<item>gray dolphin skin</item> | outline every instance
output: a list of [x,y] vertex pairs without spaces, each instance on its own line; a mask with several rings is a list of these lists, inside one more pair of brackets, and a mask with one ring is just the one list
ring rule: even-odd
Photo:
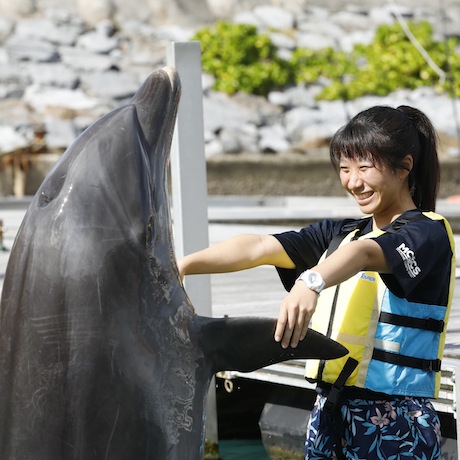
[[176,264],[172,239],[167,179],[169,153],[181,90],[177,71],[167,66],[152,73],[128,104],[112,111],[94,123],[78,137],[52,169],[31,202],[12,249],[3,287],[0,316],[0,460],[88,460],[199,459],[203,457],[206,395],[211,378],[217,370],[237,370],[248,371],[291,358],[337,358],[347,353],[344,347],[311,330],[297,349],[284,349],[272,339],[276,320],[265,318],[208,318],[197,316],[180,280]]

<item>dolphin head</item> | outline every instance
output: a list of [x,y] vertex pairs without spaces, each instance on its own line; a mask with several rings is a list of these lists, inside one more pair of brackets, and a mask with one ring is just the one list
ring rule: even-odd
[[[97,271],[102,253],[108,254],[113,247],[129,241],[132,247],[144,248],[146,238],[154,244],[160,233],[152,234],[159,220],[169,223],[169,211],[165,185],[168,157],[180,94],[180,83],[176,72],[170,67],[151,74],[134,96],[129,104],[112,111],[92,125],[73,143],[43,182],[32,203],[21,231],[32,231],[28,222],[33,220],[33,240],[42,242],[48,239],[58,252],[54,266],[64,275],[77,272],[83,268],[86,272],[92,265]],[[46,258],[50,257],[50,247],[46,247]]]

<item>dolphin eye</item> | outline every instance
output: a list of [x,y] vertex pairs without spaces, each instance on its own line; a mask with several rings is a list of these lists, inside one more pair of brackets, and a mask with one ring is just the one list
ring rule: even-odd
[[52,198],[48,195],[47,195],[45,191],[42,191],[39,198],[39,205],[40,207],[44,207],[48,205],[52,200]]
[[59,194],[62,188],[65,181],[66,176],[64,173],[63,175],[53,174],[46,181],[40,193],[38,201],[38,205],[41,207],[45,207],[56,198]]

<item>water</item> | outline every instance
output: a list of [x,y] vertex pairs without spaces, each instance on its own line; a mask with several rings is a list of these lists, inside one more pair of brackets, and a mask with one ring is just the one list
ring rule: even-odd
[[223,440],[219,442],[219,453],[221,460],[270,460],[261,441],[259,440]]

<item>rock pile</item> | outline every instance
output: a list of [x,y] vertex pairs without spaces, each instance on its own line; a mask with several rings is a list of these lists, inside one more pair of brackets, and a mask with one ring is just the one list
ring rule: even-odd
[[[73,12],[59,8],[50,8],[25,18],[0,17],[0,154],[29,150],[44,152],[61,152],[92,122],[103,114],[127,101],[151,71],[165,64],[166,43],[189,41],[198,27],[197,23],[156,25],[136,19],[127,19],[118,23],[105,19],[91,25]],[[212,77],[204,75],[203,82],[206,152],[207,156],[225,153],[250,152],[259,153],[296,152],[307,153],[313,148],[324,145],[335,131],[352,115],[363,108],[376,104],[408,104],[420,108],[431,118],[445,139],[457,139],[459,106],[446,96],[438,95],[430,87],[414,91],[399,91],[385,98],[367,97],[350,102],[316,102],[315,97],[320,87],[293,87],[281,92],[272,92],[267,99],[240,93],[232,97],[212,91]],[[318,48],[331,45],[349,50],[355,43],[369,43],[378,24],[395,22],[394,7],[406,19],[429,19],[438,34],[449,34],[460,21],[460,7],[449,8],[449,18],[433,15],[433,10],[422,7],[375,6],[369,8],[350,6],[334,11],[314,6],[304,8],[301,12],[266,4],[236,13],[232,21],[255,24],[264,32],[269,33],[283,55],[289,54],[296,47]],[[457,154],[456,140],[446,144],[446,153]]]

